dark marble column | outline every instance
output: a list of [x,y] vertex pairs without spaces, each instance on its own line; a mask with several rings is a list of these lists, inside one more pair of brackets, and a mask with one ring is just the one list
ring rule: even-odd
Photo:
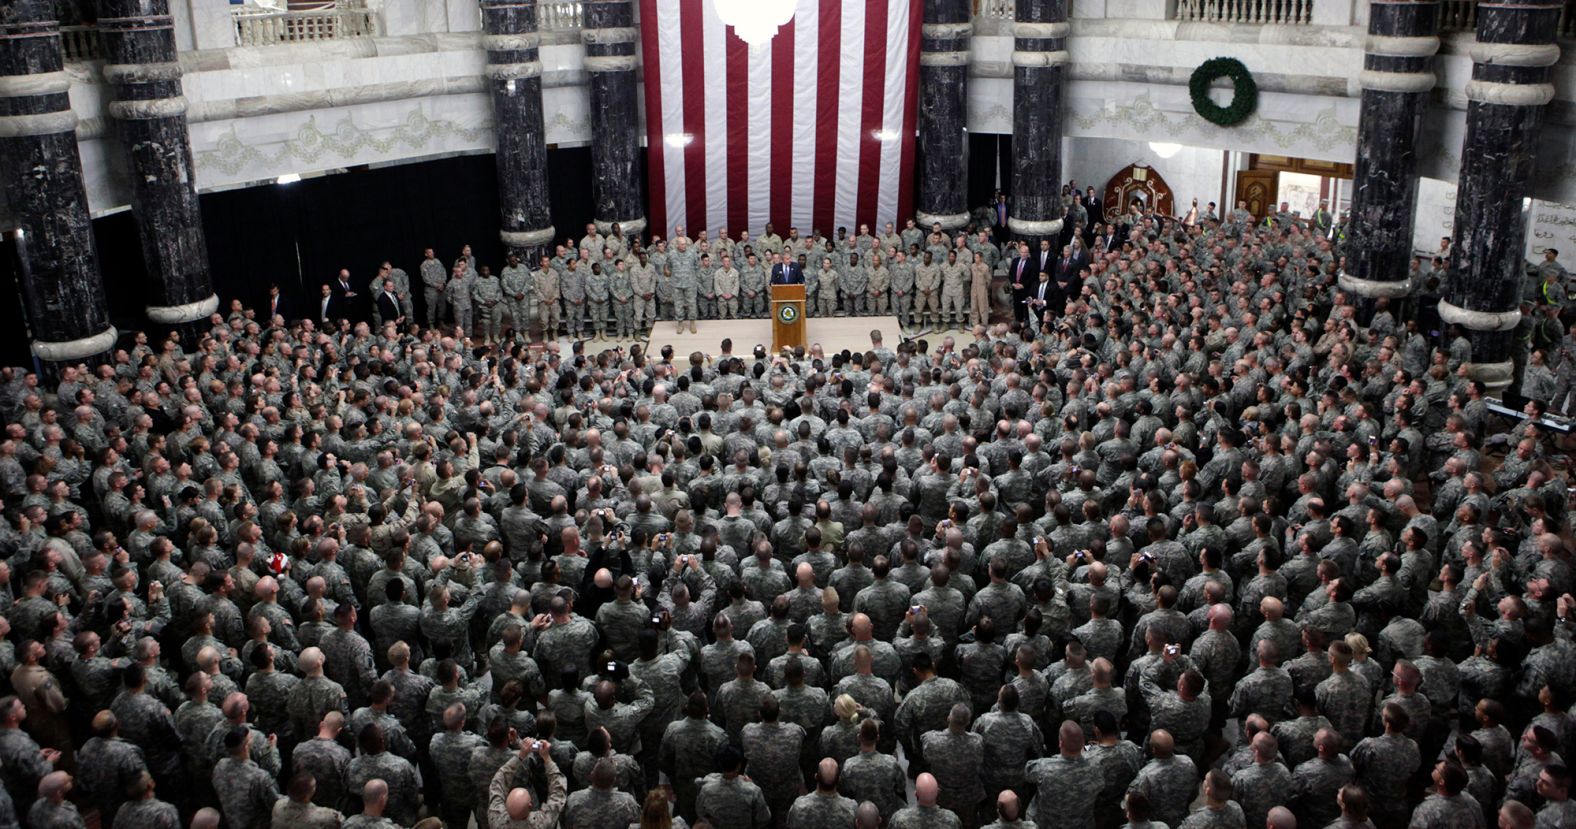
[[203,320],[217,310],[218,300],[212,289],[196,186],[173,24],[168,0],[98,0],[99,14],[97,24],[108,56],[103,75],[113,86],[116,100],[109,104],[109,112],[117,120],[119,137],[131,160],[132,209],[138,226],[146,267],[151,278],[146,311],[153,323],[177,327]]
[[1436,35],[1439,9],[1437,0],[1372,0],[1363,70],[1360,75],[1362,94],[1350,229],[1345,248],[1345,269],[1339,276],[1340,288],[1364,299],[1365,313],[1370,314],[1375,297],[1404,297],[1410,288],[1407,278],[1418,180],[1416,141],[1430,91],[1437,81],[1430,65],[1440,43]]
[[49,0],[15,0],[0,10],[0,177],[16,222],[21,288],[35,355],[47,363],[70,363],[102,354],[113,347],[118,333],[110,323],[96,257],[92,227],[75,132],[77,120],[70,106],[59,28]]
[[502,229],[500,236],[505,245],[527,262],[536,261],[536,251],[552,242],[555,233],[550,217],[539,47],[535,0],[480,0],[490,81],[492,88]]
[[606,234],[616,222],[627,238],[639,235],[646,227],[643,190],[637,164],[640,155],[635,46],[640,31],[634,24],[633,0],[585,0],[582,39],[586,50],[585,67],[589,75],[592,128],[592,161],[595,220],[600,232]]
[[928,232],[934,222],[949,230],[963,227],[968,221],[967,184],[966,89],[970,39],[972,35],[971,6],[968,0],[924,0],[919,83],[918,145],[921,167],[917,184],[916,223]]
[[1054,249],[1062,228],[1064,207],[1060,199],[1062,130],[1065,66],[1067,62],[1066,39],[1068,35],[1067,0],[1017,0],[1014,31],[1013,152],[1012,200],[1008,228],[1014,238],[1025,241],[1037,251],[1040,239],[1050,237]]
[[1471,375],[1497,392],[1516,380],[1513,330],[1520,320],[1519,305],[1524,255],[1523,201],[1529,194],[1537,145],[1545,108],[1554,96],[1551,68],[1561,53],[1554,40],[1562,4],[1557,0],[1518,0],[1514,3],[1484,2],[1477,4],[1476,42],[1469,47],[1474,69],[1465,90],[1468,100],[1466,135],[1463,143],[1453,232],[1455,240],[1439,315],[1447,323],[1459,324],[1469,332],[1472,348]]

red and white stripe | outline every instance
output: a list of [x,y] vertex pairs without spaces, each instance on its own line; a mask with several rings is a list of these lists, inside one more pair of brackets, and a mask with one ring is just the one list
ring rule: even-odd
[[813,227],[829,235],[838,227],[869,223],[873,230],[912,214],[914,154],[922,0],[797,0],[795,15],[766,46],[751,49],[720,21],[711,0],[641,0],[650,230],[666,238],[681,224],[692,237],[701,229],[760,232],[769,220],[781,235],[794,225],[807,237]]

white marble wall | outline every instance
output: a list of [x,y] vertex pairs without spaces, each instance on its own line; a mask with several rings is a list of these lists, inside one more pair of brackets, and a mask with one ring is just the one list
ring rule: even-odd
[[1198,198],[1201,208],[1211,201],[1221,202],[1225,154],[1218,149],[1184,146],[1171,158],[1162,158],[1150,148],[1149,142],[1118,139],[1070,138],[1064,142],[1063,164],[1064,178],[1074,178],[1081,185],[1091,185],[1103,196],[1105,184],[1114,175],[1131,164],[1140,163],[1148,165],[1162,177],[1171,189],[1177,202],[1176,213],[1182,214],[1191,199]]
[[[369,0],[382,36],[324,43],[236,48],[227,4],[213,0],[175,0],[176,30],[181,49],[200,189],[212,189],[364,163],[392,163],[493,148],[476,0]],[[1164,140],[1191,148],[1170,161],[1149,158],[1180,194],[1219,194],[1220,149],[1350,162],[1354,157],[1365,8],[1354,0],[1315,0],[1316,26],[1253,26],[1169,21],[1172,0],[1078,0],[1073,10],[1066,120],[1070,164],[1082,158],[1113,170],[1147,152],[1147,141]],[[97,64],[73,64],[73,94],[92,207],[98,214],[122,208],[128,200],[123,164],[104,113],[107,96]],[[1436,100],[1423,129],[1419,157],[1423,175],[1452,182],[1459,167],[1465,103],[1461,91],[1470,73],[1469,35],[1446,37]],[[591,141],[582,50],[576,32],[547,32],[542,51],[547,141],[571,146]],[[982,18],[976,25],[970,68],[968,128],[976,132],[1011,133],[1012,101],[1010,22]],[[1261,89],[1259,109],[1245,124],[1224,130],[1193,113],[1186,80],[1200,62],[1219,55],[1237,56],[1252,70]],[[1557,66],[1558,95],[1542,137],[1535,196],[1555,202],[1576,202],[1576,53]]]

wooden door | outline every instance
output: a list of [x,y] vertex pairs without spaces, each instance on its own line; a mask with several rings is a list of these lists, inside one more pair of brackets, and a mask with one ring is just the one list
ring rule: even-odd
[[1275,200],[1278,189],[1278,172],[1271,170],[1245,170],[1237,173],[1235,202],[1246,202],[1246,208],[1256,220],[1261,220],[1275,208]]

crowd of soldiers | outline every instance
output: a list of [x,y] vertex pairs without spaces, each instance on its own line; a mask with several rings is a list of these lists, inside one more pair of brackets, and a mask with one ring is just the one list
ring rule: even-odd
[[[644,325],[671,306],[674,319],[763,312],[760,278],[730,274],[732,254],[811,256],[789,240],[659,240],[649,256],[615,230],[528,273],[514,257],[493,290],[471,286],[474,262],[421,265],[429,327],[386,320],[329,326],[237,308],[186,340],[138,335],[106,362],[0,376],[0,499],[0,827],[152,829],[387,827],[822,829],[1296,829],[1570,829],[1576,657],[1564,458],[1535,401],[1521,420],[1496,417],[1458,339],[1419,337],[1419,305],[1370,306],[1337,290],[1341,240],[1296,218],[1261,223],[1241,209],[1180,220],[1138,213],[1093,241],[1087,281],[1042,319],[974,326],[975,342],[910,340],[857,353],[652,354],[503,340],[499,307],[579,334]],[[897,277],[913,223],[896,238],[833,240],[814,291],[821,313],[881,311],[930,315]],[[988,237],[968,233],[943,251],[989,265]],[[941,275],[939,313],[958,306],[956,276]],[[894,248],[883,283],[857,264]]]
[[[935,226],[924,232],[910,219],[900,231],[888,222],[878,238],[863,224],[853,236],[843,227],[830,239],[817,232],[803,238],[796,227],[780,237],[769,223],[758,238],[745,231],[735,239],[726,228],[691,239],[680,225],[670,238],[627,238],[615,222],[605,235],[590,223],[578,243],[569,240],[539,258],[534,269],[512,255],[497,277],[486,264],[478,268],[468,247],[448,266],[428,248],[419,269],[427,327],[452,324],[488,344],[503,343],[506,329],[513,339],[528,342],[535,338],[643,339],[660,318],[696,332],[696,320],[764,318],[770,308],[768,284],[773,265],[797,261],[805,277],[807,313],[823,316],[897,316],[904,328],[961,329],[989,322],[991,279],[1004,259],[990,229],[950,234]],[[374,294],[386,279],[406,320],[415,320],[409,274],[386,264],[374,278]]]

